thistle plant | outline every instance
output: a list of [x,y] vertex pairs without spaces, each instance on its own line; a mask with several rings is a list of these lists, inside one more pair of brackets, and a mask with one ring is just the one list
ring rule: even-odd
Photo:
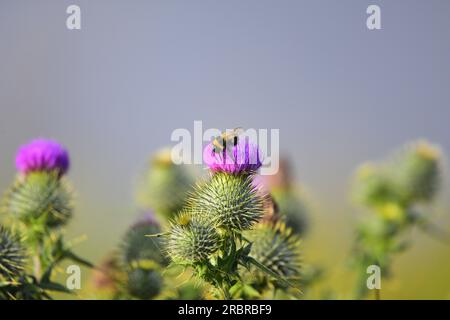
[[[308,214],[308,207],[300,185],[295,182],[294,175],[291,165],[287,158],[282,158],[279,165],[279,169],[276,174],[268,176],[257,176],[255,180],[257,185],[262,186],[270,195],[266,202],[266,208],[262,223],[266,225],[264,229],[271,225],[275,227],[281,223],[285,227],[281,228],[275,228],[274,233],[289,234],[289,238],[294,238],[297,240],[291,242],[297,244],[291,248],[298,250],[296,251],[298,261],[301,251],[299,244],[299,237],[306,237],[310,224]],[[302,298],[307,298],[310,288],[323,278],[324,271],[321,266],[303,263],[300,269],[300,273],[296,278],[295,283],[299,283],[303,293]],[[282,298],[289,298],[289,295],[280,295],[284,291],[276,290]]]
[[96,298],[109,299],[129,299],[138,300],[161,299],[191,299],[199,296],[200,288],[178,283],[173,279],[167,256],[162,249],[162,239],[158,238],[149,239],[146,235],[151,234],[157,234],[161,232],[161,226],[153,211],[149,211],[140,218],[127,230],[115,252],[107,257],[93,274],[92,283]]
[[258,177],[258,181],[270,194],[276,204],[278,212],[281,217],[287,226],[291,228],[294,232],[300,235],[305,235],[309,226],[307,205],[302,197],[301,186],[295,183],[293,171],[289,162],[287,159],[281,159],[278,172],[274,175],[268,176]]
[[209,180],[198,183],[194,189],[188,196],[185,207],[172,219],[168,232],[162,233],[166,251],[168,255],[174,264],[192,268],[194,275],[212,286],[212,296],[216,298],[231,299],[245,284],[242,276],[253,267],[265,273],[271,279],[276,279],[281,284],[287,286],[291,285],[279,271],[265,265],[251,255],[253,242],[246,238],[246,231],[252,230],[262,217],[267,203],[266,198],[256,186],[253,181],[257,170],[262,165],[260,149],[248,140],[236,137],[233,143],[226,143],[224,138],[222,148],[218,148],[217,144],[211,143],[204,150],[204,159],[210,170],[211,175]]
[[152,212],[148,212],[129,227],[116,251],[105,259],[94,273],[92,278],[93,286],[97,298],[116,299],[132,299],[143,300],[154,299],[160,294],[163,289],[163,278],[162,274],[163,268],[167,266],[167,259],[162,253],[160,243],[160,239],[153,239],[150,241],[144,236],[147,234],[160,232],[160,226],[156,218]]
[[193,181],[190,173],[182,166],[176,165],[172,162],[170,150],[160,150],[151,160],[149,167],[139,188],[137,197],[140,205],[145,208],[151,208],[158,216],[164,222],[173,217],[173,214],[181,210],[184,204],[186,195]]
[[25,250],[22,245],[20,239],[17,235],[13,234],[2,226],[0,226],[0,276],[2,280],[12,280],[18,276],[24,269],[25,263]]
[[18,236],[12,233],[0,225],[0,299],[2,300],[15,298],[18,285],[18,280],[24,271],[26,262],[25,251]]
[[26,255],[26,251],[19,236],[11,232],[11,231],[0,225],[0,300],[13,299],[17,299],[20,291],[21,279],[25,275]]
[[367,294],[366,280],[367,276],[366,269],[369,265],[378,265],[381,269],[384,278],[388,278],[391,273],[392,261],[397,254],[405,250],[409,244],[403,237],[407,231],[416,226],[440,238],[448,238],[447,234],[432,224],[431,217],[423,211],[434,198],[440,186],[441,168],[441,156],[438,148],[424,141],[419,141],[404,148],[388,161],[380,165],[366,164],[358,170],[355,183],[354,194],[356,201],[374,213],[358,224],[356,231],[356,236],[353,254],[353,264],[359,275],[358,285],[356,291],[357,297],[362,298]]
[[55,141],[42,139],[37,139],[19,149],[16,158],[16,165],[18,174],[13,184],[6,193],[2,203],[1,210],[5,217],[7,223],[22,235],[21,240],[22,245],[27,248],[27,254],[32,262],[32,268],[27,266],[25,270],[32,269],[32,275],[27,273],[21,279],[19,287],[26,288],[34,287],[36,295],[22,292],[22,298],[49,298],[47,291],[55,291],[70,292],[65,287],[52,281],[53,270],[64,260],[68,259],[87,266],[93,266],[88,262],[75,255],[71,249],[72,245],[64,240],[62,227],[69,221],[73,212],[73,195],[72,188],[65,176],[69,168],[69,156],[67,151]]
[[151,213],[147,213],[144,217],[136,222],[126,233],[122,243],[121,254],[121,265],[126,274],[125,279],[126,283],[125,288],[127,293],[132,297],[138,299],[151,299],[158,295],[162,289],[163,281],[161,273],[163,268],[168,264],[166,258],[161,252],[161,248],[160,239],[152,239],[149,242],[145,235],[160,232],[160,226],[156,219]]
[[[263,221],[257,225],[254,229],[250,230],[245,233],[246,238],[253,243],[250,253],[250,256],[287,281],[296,287],[300,286],[301,273],[300,240],[298,235],[282,221],[275,222]],[[291,288],[284,283],[280,283],[277,279],[271,277],[266,273],[254,268],[251,268],[252,277],[249,277],[250,283],[238,289],[241,297],[256,298],[267,297],[271,292],[275,298],[276,291],[282,291],[289,294]],[[296,292],[292,292],[291,296],[295,296]],[[284,296],[289,298],[289,295]]]

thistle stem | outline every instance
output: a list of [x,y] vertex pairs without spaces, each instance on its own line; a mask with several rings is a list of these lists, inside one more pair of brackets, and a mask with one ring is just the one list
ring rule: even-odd
[[33,256],[33,273],[35,277],[38,281],[40,280],[42,271],[42,267],[39,255],[37,254]]
[[381,291],[380,289],[376,289],[374,290],[375,300],[381,300]]
[[227,285],[223,285],[222,287],[223,297],[224,295],[224,300],[232,300],[232,298],[229,292],[229,286]]

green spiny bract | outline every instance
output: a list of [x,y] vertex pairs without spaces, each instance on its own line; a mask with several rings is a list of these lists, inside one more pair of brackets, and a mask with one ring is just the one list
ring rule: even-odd
[[161,275],[158,270],[158,265],[153,264],[151,260],[141,261],[137,264],[133,264],[132,268],[127,271],[127,288],[130,295],[136,298],[145,300],[153,298],[160,293],[163,286],[163,280]]
[[210,220],[217,224],[220,227],[230,230],[248,230],[264,215],[264,199],[252,183],[253,175],[232,175],[222,172],[216,172],[211,178],[211,180],[198,186],[189,201],[190,205],[198,210],[207,214]]
[[400,199],[400,195],[396,189],[391,177],[383,168],[370,163],[366,163],[357,170],[355,182],[353,189],[353,192],[355,200],[360,203],[371,207],[375,207],[384,203],[396,202]]
[[31,172],[25,176],[19,175],[11,189],[7,192],[2,210],[18,218],[27,225],[38,222],[50,227],[56,227],[65,224],[71,216],[73,211],[72,194],[71,188],[63,177],[61,179],[56,172]]
[[172,162],[170,152],[168,151],[162,151],[152,159],[151,166],[146,174],[145,180],[138,194],[138,200],[143,206],[153,208],[156,213],[164,218],[171,218],[176,213],[181,210],[185,202],[186,193],[190,190],[193,180],[185,166],[176,165]]
[[283,218],[285,223],[287,227],[291,228],[296,234],[304,235],[306,233],[308,226],[308,221],[306,211],[307,211],[306,207],[296,189],[294,188],[277,188],[272,190],[271,194],[277,206],[279,211],[279,215]]
[[125,264],[130,264],[135,261],[146,260],[153,260],[162,266],[167,264],[167,259],[162,253],[162,246],[161,239],[156,237],[150,238],[146,235],[153,235],[161,232],[160,228],[158,225],[150,223],[137,223],[131,227],[125,235],[122,244],[121,252],[122,254],[122,262]]
[[175,263],[185,265],[190,265],[207,260],[220,248],[222,241],[221,237],[214,223],[204,215],[191,209],[186,209],[180,213],[172,223],[166,241],[166,249],[169,256]]
[[363,204],[372,207],[376,207],[388,203],[397,203],[407,207],[415,202],[426,201],[430,201],[436,193],[440,185],[440,165],[439,152],[437,148],[425,142],[421,141],[410,145],[399,153],[389,161],[379,165],[367,164],[359,168],[356,177],[356,183],[354,188],[356,199]]
[[257,225],[255,229],[247,232],[246,235],[252,244],[250,256],[280,276],[288,280],[298,280],[300,273],[300,241],[298,236],[294,235],[291,229],[286,227],[285,223],[279,222],[275,224],[269,223],[261,223]]
[[399,190],[401,190],[403,198],[406,203],[413,201],[430,201],[436,193],[440,185],[440,151],[435,147],[425,142],[421,141],[411,145],[399,155],[397,161],[393,162],[392,174],[395,178],[396,184]]
[[2,226],[0,226],[0,279],[13,279],[20,275],[24,268],[25,260],[25,250],[22,245],[19,237],[13,234]]

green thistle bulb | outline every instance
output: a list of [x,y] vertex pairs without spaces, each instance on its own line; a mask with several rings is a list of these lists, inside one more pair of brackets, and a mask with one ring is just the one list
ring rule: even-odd
[[68,221],[72,214],[73,209],[72,198],[72,191],[65,179],[52,172],[37,171],[31,172],[25,176],[18,176],[13,186],[6,195],[4,206],[4,210],[8,213],[17,217],[26,223],[34,221],[39,221],[49,227],[56,227],[64,224]]
[[264,198],[260,194],[252,182],[253,175],[231,175],[224,172],[217,172],[212,176],[211,180],[202,185],[198,186],[193,196],[189,201],[192,206],[205,213],[219,226],[231,230],[248,230],[263,216],[265,208]]
[[138,222],[130,228],[123,239],[121,251],[123,256],[123,262],[126,264],[130,264],[135,261],[144,260],[152,260],[161,265],[166,265],[167,263],[165,256],[161,252],[162,247],[161,238],[150,238],[146,236],[161,233],[159,225],[155,221],[149,220],[143,220]]
[[284,216],[284,221],[288,227],[292,229],[295,233],[299,234],[303,234],[307,231],[308,225],[307,215],[306,212],[306,208],[299,195],[297,194],[295,189],[285,189],[278,188],[273,190],[271,194],[275,201],[278,207],[279,213],[283,218]]
[[400,195],[396,189],[391,177],[384,169],[369,163],[364,165],[363,165],[357,170],[355,182],[353,188],[354,197],[356,201],[362,204],[370,206],[378,206],[386,203],[395,202],[400,199]]
[[160,293],[163,285],[163,280],[160,273],[152,268],[148,268],[140,266],[130,270],[127,275],[128,277],[127,286],[128,284],[128,291],[133,297],[144,300],[153,298]]
[[25,251],[21,244],[18,236],[14,235],[7,230],[2,226],[0,226],[0,281],[2,277],[9,278],[13,278],[19,275],[22,271],[24,267],[25,261]]
[[402,154],[392,168],[392,174],[395,176],[398,188],[401,190],[406,201],[430,201],[436,193],[440,184],[440,167],[439,163],[440,155],[439,150],[435,147],[425,142],[420,142],[411,146]]
[[274,225],[270,223],[260,223],[254,230],[248,231],[248,237],[252,244],[250,256],[270,269],[274,272],[288,280],[295,280],[299,278],[300,272],[300,255],[299,251],[300,241],[298,237],[292,233],[292,229],[286,227],[284,223],[279,222]]
[[221,246],[221,237],[211,220],[199,213],[196,213],[188,209],[178,215],[174,222],[172,222],[168,236],[166,245],[166,249],[169,256],[175,263],[189,265],[209,259]]
[[154,209],[157,214],[167,218],[171,218],[177,212],[181,210],[184,204],[186,195],[193,183],[193,179],[187,170],[185,166],[177,165],[172,162],[170,151],[164,150],[157,154],[152,160],[151,166],[146,176],[138,196],[138,200],[142,205]]

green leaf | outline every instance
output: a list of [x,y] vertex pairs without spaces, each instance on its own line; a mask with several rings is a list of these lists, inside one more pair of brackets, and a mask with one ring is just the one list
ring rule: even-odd
[[49,283],[50,281],[51,275],[53,270],[54,264],[51,264],[46,270],[42,276],[40,282],[43,283]]
[[282,285],[293,288],[299,290],[299,289],[294,286],[288,281],[273,271],[268,268],[264,265],[259,262],[253,258],[251,257],[247,257],[249,263],[253,264],[256,267],[267,274],[271,276],[281,283]]
[[85,266],[90,268],[94,268],[95,266],[90,262],[80,257],[69,250],[68,250],[64,253],[64,257],[73,261],[81,264]]
[[60,292],[72,294],[72,291],[71,291],[64,286],[58,283],[51,282],[47,282],[43,283],[41,282],[39,286],[40,286],[41,289],[53,291],[58,292]]
[[243,292],[250,298],[260,298],[260,296],[261,296],[259,292],[251,286],[249,285],[244,285],[243,288]]
[[237,296],[241,292],[243,288],[243,284],[239,282],[238,282],[232,286],[229,291],[230,295],[234,297]]

